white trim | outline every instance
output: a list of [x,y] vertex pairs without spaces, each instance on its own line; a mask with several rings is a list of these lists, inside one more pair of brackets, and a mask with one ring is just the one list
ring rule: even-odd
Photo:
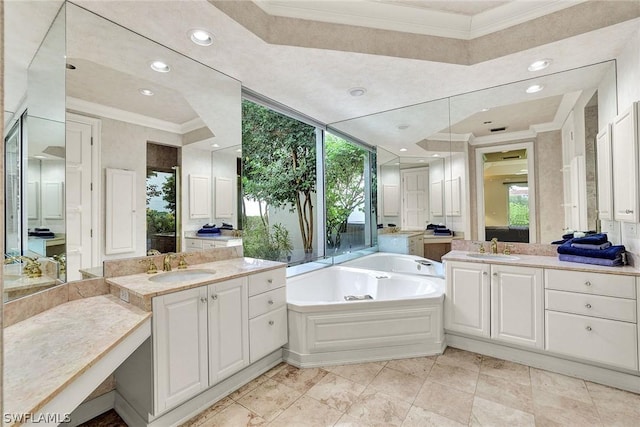
[[529,130],[519,131],[488,135],[486,136],[476,137],[468,143],[473,146],[480,146],[489,144],[500,143],[524,139],[531,139],[536,138],[537,134],[534,130],[530,129]]
[[529,243],[537,243],[537,229],[536,225],[538,220],[536,206],[536,184],[534,154],[534,143],[532,141],[499,146],[483,147],[475,149],[476,167],[476,178],[477,210],[477,240],[484,240],[485,225],[484,187],[484,170],[483,153],[494,152],[505,150],[510,150],[527,149],[527,168],[529,195],[529,210],[530,214],[529,233]]
[[185,134],[192,131],[199,129],[203,127],[207,127],[203,120],[199,117],[197,117],[189,121],[185,122],[180,125],[181,130],[180,131],[181,134]]
[[640,393],[640,378],[637,373],[628,373],[615,370],[602,366],[589,364],[576,360],[562,358],[546,352],[542,353],[531,349],[526,350],[479,338],[446,333],[445,337],[448,346],[522,364],[536,368],[558,373],[637,393]]
[[347,2],[298,2],[271,0],[258,0],[253,2],[268,15],[356,26],[466,40],[478,38],[579,4],[587,0],[541,0],[533,2],[512,2],[471,16],[450,12],[399,4],[391,4],[373,1]]
[[84,402],[71,413],[71,421],[64,427],[75,427],[98,416],[115,407],[115,398],[116,394],[115,389],[104,394],[89,401]]

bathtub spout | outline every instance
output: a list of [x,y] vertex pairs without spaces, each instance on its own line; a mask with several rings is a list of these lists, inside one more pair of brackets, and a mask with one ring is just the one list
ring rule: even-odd
[[426,266],[431,266],[432,264],[431,262],[425,259],[416,259],[415,262],[421,265]]
[[373,300],[373,298],[371,295],[367,294],[365,295],[348,295],[344,296],[345,301],[350,301],[369,300]]

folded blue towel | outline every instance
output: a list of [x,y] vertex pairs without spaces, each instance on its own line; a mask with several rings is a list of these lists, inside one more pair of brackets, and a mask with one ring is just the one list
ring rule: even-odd
[[563,254],[559,254],[559,260],[562,261],[581,263],[588,264],[606,266],[620,266],[624,265],[622,259],[622,255],[614,259],[604,259],[572,255]]
[[198,233],[196,234],[219,234],[221,233],[219,228],[215,228],[213,227],[211,228],[202,228],[196,232]]
[[561,239],[563,240],[552,241],[551,244],[556,245],[560,245],[565,243],[570,240],[572,239]]
[[626,251],[624,245],[617,245],[604,249],[584,249],[573,247],[571,245],[575,239],[561,245],[557,248],[557,252],[560,254],[581,256],[582,257],[587,257],[612,260],[621,255]]
[[575,248],[586,249],[595,250],[599,250],[606,249],[612,246],[612,242],[606,242],[604,243],[599,245],[587,244],[575,243],[571,243],[571,246]]
[[607,234],[603,233],[597,234],[587,235],[584,237],[575,238],[570,242],[575,243],[584,244],[599,245],[607,242],[608,240]]

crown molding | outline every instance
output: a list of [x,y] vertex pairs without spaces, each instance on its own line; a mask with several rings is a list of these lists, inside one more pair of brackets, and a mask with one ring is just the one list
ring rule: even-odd
[[200,117],[196,117],[196,118],[189,121],[185,122],[181,125],[181,134],[185,134],[192,131],[199,129],[207,126],[204,122]]
[[465,40],[469,40],[489,34],[574,6],[588,0],[546,0],[519,2],[514,1],[472,16],[443,11],[370,1],[350,1],[338,2],[275,0],[254,0],[254,3],[268,15],[274,16],[364,27]]
[[511,132],[495,135],[490,135],[472,138],[474,139],[468,143],[474,146],[486,145],[496,143],[507,142],[526,139],[531,139],[537,136],[536,130],[531,129],[523,131]]

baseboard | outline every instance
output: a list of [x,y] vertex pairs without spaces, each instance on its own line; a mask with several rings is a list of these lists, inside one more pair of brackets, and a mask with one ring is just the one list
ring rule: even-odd
[[640,373],[627,373],[600,366],[562,358],[553,355],[511,347],[497,343],[460,335],[446,334],[445,339],[448,346],[510,361],[527,365],[532,367],[546,370],[617,388],[640,394]]
[[420,344],[353,350],[334,351],[308,354],[301,354],[293,351],[287,348],[283,349],[283,357],[284,361],[294,366],[301,368],[308,368],[335,365],[363,363],[368,362],[384,361],[392,359],[398,359],[428,356],[442,354],[447,344],[443,341],[438,343]]
[[152,418],[148,424],[118,392],[116,395],[115,410],[130,427],[162,427],[177,426],[185,422],[206,409],[214,403],[230,394],[237,389],[261,375],[282,362],[282,349],[278,350],[253,363],[244,369],[169,411]]
[[108,411],[115,408],[115,403],[116,393],[114,389],[98,397],[83,403],[70,414],[71,421],[65,424],[66,427],[75,427]]

